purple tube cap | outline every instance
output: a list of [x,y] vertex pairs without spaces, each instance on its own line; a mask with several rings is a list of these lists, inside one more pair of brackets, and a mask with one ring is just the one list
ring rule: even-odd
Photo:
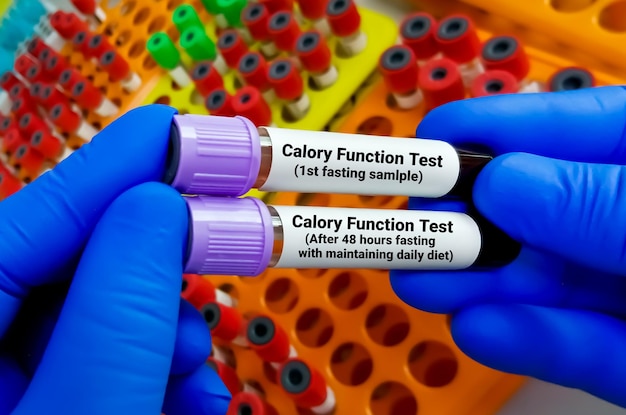
[[256,126],[244,117],[227,117],[204,115],[187,115],[174,115],[170,136],[170,148],[164,181],[182,193],[194,195],[240,196],[248,192],[254,184],[260,171],[261,155],[260,140]]
[[188,256],[185,266],[185,273],[208,275],[221,275],[254,276],[261,274],[268,266],[273,251],[274,239],[272,220],[269,210],[262,201],[250,197],[242,198],[199,196],[197,197],[185,197],[188,207],[190,222],[190,231],[188,249]]

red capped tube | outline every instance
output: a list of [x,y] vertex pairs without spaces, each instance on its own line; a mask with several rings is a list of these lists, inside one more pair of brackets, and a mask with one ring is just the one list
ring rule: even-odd
[[13,72],[10,71],[4,72],[0,78],[0,85],[5,91],[10,92],[11,88],[16,85],[21,84],[21,81],[17,78]]
[[224,87],[224,82],[222,76],[216,68],[211,62],[205,61],[197,64],[193,69],[191,76],[196,88],[200,94],[204,97],[208,96],[213,90]]
[[181,297],[186,300],[199,310],[205,305],[216,300],[215,286],[207,279],[197,274],[183,274],[183,279],[181,293]]
[[291,346],[287,333],[268,316],[262,315],[254,318],[249,321],[246,329],[246,339],[251,349],[253,349],[259,357],[265,361],[273,363],[280,363],[284,362],[291,357],[295,357],[295,351]]
[[289,12],[293,11],[294,5],[294,0],[259,0],[259,3],[264,5],[268,10],[272,14],[282,11],[289,11]]
[[58,79],[59,84],[65,91],[70,92],[76,83],[82,80],[87,80],[81,73],[74,68],[70,67],[62,71]]
[[319,89],[327,88],[336,82],[338,78],[338,73],[336,68],[332,62],[332,54],[328,45],[322,34],[317,31],[308,31],[303,33],[299,38],[296,45],[296,54],[305,70],[309,72],[314,83]]
[[53,135],[50,131],[43,129],[37,129],[30,137],[30,147],[48,159],[55,159],[61,155],[63,150],[63,142]]
[[297,68],[291,60],[287,58],[282,58],[273,61],[269,68],[268,75],[270,83],[276,92],[276,95],[280,98],[289,101],[296,100],[302,96],[304,91],[304,82]]
[[100,59],[104,53],[116,49],[110,43],[108,39],[102,34],[98,34],[91,37],[88,42],[89,55],[95,57],[96,59]]
[[436,20],[431,14],[423,12],[414,13],[406,17],[402,22],[400,28],[400,34],[403,44],[411,48],[418,61],[425,61],[432,58],[439,53],[440,49],[436,39],[438,25]]
[[106,117],[110,116],[118,112],[119,108],[108,99],[104,95],[99,89],[95,87],[91,82],[79,81],[74,86],[72,90],[72,96],[79,106],[84,109],[91,110],[101,116]]
[[422,91],[427,110],[429,110],[449,102],[465,98],[465,90],[462,77],[456,62],[446,58],[432,60],[426,63],[421,69],[418,79],[419,85]]
[[301,13],[306,19],[314,21],[322,19],[325,17],[328,0],[297,0],[298,7]]
[[515,76],[508,71],[494,70],[488,70],[475,78],[470,89],[472,98],[502,94],[511,94],[519,92],[519,83]]
[[11,116],[6,116],[0,115],[0,137],[5,136],[6,132],[13,128],[16,128],[16,124]]
[[93,57],[89,48],[89,44],[90,38],[88,31],[79,31],[73,36],[72,41],[73,48],[81,53],[85,58],[89,58]]
[[75,34],[72,27],[70,25],[68,20],[66,16],[67,13],[61,10],[57,10],[57,11],[50,15],[49,22],[52,27],[60,36],[66,40],[72,39]]
[[205,106],[211,115],[220,116],[231,117],[236,115],[235,111],[233,107],[233,98],[224,88],[219,88],[214,90],[209,94],[205,100]]
[[9,128],[4,134],[2,141],[2,148],[3,152],[10,154],[14,153],[18,147],[26,142],[22,136],[17,128]]
[[238,70],[245,83],[248,85],[254,86],[263,92],[271,88],[268,76],[268,69],[267,62],[263,56],[258,52],[253,52],[251,51],[244,55],[239,61]]
[[272,111],[259,90],[252,86],[247,85],[239,89],[233,99],[233,107],[236,113],[248,119],[258,127],[261,126],[269,126],[272,122]]
[[106,17],[103,10],[98,6],[95,0],[72,0],[72,4],[84,15],[96,18],[100,22],[105,21]]
[[222,381],[231,394],[234,395],[240,391],[242,387],[241,382],[236,372],[232,367],[225,364],[211,357],[209,357],[206,362],[208,366],[215,370]]
[[499,70],[506,71],[514,75],[518,82],[522,82],[528,75],[530,70],[530,61],[521,43],[517,37],[511,36],[498,36],[490,39],[484,44],[481,57],[486,70]]
[[40,54],[42,51],[50,49],[39,37],[35,37],[28,42],[27,50],[29,54],[38,59],[41,59]]
[[233,395],[226,415],[278,415],[277,410],[258,395],[254,393],[241,391]]
[[353,56],[361,52],[365,49],[367,42],[366,35],[360,30],[361,22],[361,17],[354,0],[329,0],[326,10],[326,19],[330,27],[331,33],[337,37],[342,54],[349,56]]
[[270,35],[272,38],[274,43],[281,51],[292,52],[295,48],[297,40],[301,33],[301,29],[292,12],[280,11],[271,16],[268,25]]
[[386,86],[389,91],[394,97],[396,102],[400,108],[407,109],[414,108],[422,102],[423,97],[421,92],[418,87],[418,80],[419,70],[416,58],[411,48],[405,45],[396,45],[389,48],[381,55],[378,65],[379,70],[383,77]]
[[11,107],[11,111],[18,119],[25,114],[30,113],[36,113],[37,109],[35,104],[30,100],[28,100],[23,97],[17,97],[13,102]]
[[38,61],[35,60],[35,58],[26,53],[21,55],[15,60],[14,64],[14,68],[17,73],[26,78],[26,73],[31,67],[39,65]]
[[237,68],[240,58],[248,52],[248,47],[242,36],[236,30],[228,29],[221,33],[218,39],[217,46],[226,64],[231,68]]
[[35,131],[40,130],[49,131],[50,129],[43,119],[42,119],[35,113],[29,112],[22,115],[19,119],[18,123],[18,127],[21,133],[25,137],[30,137]]
[[33,65],[26,71],[25,77],[30,84],[37,82],[50,82],[55,80],[43,70],[41,65]]
[[55,55],[46,60],[44,64],[44,68],[46,73],[52,78],[56,81],[58,81],[60,77],[64,70],[68,69],[69,65],[63,57],[57,56]]
[[69,106],[70,103],[67,97],[53,85],[43,85],[39,94],[40,100],[41,105],[47,109],[51,108],[58,104]]
[[49,118],[51,122],[65,132],[74,134],[86,141],[90,141],[97,132],[94,127],[85,122],[80,115],[76,113],[66,104],[56,104],[49,112]]
[[327,385],[321,373],[308,363],[300,359],[294,358],[282,365],[279,371],[279,379],[280,385],[285,392],[290,395],[298,407],[310,409],[319,414],[323,414],[330,413],[335,407],[335,400],[334,393]]
[[10,170],[0,163],[0,198],[4,199],[19,191],[23,187],[23,183],[15,176],[14,176]]
[[234,308],[213,301],[204,305],[200,311],[204,319],[211,331],[212,336],[225,342],[231,342],[242,345],[246,345],[245,341],[241,336],[243,328],[243,319],[239,312]]
[[459,64],[468,63],[480,56],[481,48],[481,43],[474,24],[468,16],[462,15],[453,15],[442,20],[439,25],[437,32],[436,39],[443,54],[448,58]]
[[122,87],[129,92],[135,92],[141,85],[141,80],[139,76],[131,70],[129,63],[115,50],[109,50],[102,55],[100,59],[100,65],[109,75],[109,79],[113,82],[121,82]]
[[46,160],[44,156],[27,144],[25,143],[18,147],[11,157],[11,163],[16,169],[24,171],[31,175],[37,175],[42,169]]
[[33,97],[30,92],[30,88],[25,87],[23,83],[18,83],[13,86],[9,91],[9,96],[12,102],[19,98],[22,98],[26,100],[31,100]]
[[253,39],[260,41],[264,41],[271,40],[271,36],[269,32],[269,27],[270,13],[264,5],[260,3],[249,3],[242,12],[242,22],[248,30]]
[[64,16],[65,24],[69,34],[70,34],[70,39],[80,32],[89,33],[89,27],[87,23],[80,18],[74,13],[66,13]]
[[548,91],[555,92],[577,90],[595,87],[596,85],[596,80],[593,74],[588,69],[577,67],[569,67],[560,69],[551,76],[547,83]]

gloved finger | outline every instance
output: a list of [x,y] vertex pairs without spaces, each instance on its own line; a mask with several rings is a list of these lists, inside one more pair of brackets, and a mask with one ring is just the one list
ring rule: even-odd
[[123,192],[140,183],[161,180],[168,148],[170,126],[175,110],[167,106],[154,105],[134,109],[111,124],[96,136],[91,143],[87,144],[51,171],[47,173],[16,194],[0,203],[0,227],[3,231],[0,237],[0,337],[18,309],[20,302],[30,287],[50,282],[57,270],[62,268],[78,254],[99,218],[110,203]]
[[525,152],[569,160],[602,163],[623,163],[626,152],[626,89],[620,85],[567,92],[505,95],[501,95],[453,102],[434,109],[420,122],[415,135],[420,138],[441,139],[459,147],[486,147],[497,155],[515,151]]
[[476,208],[488,219],[518,242],[542,251],[552,253],[576,263],[611,273],[621,274],[626,266],[626,237],[623,231],[626,227],[626,217],[623,213],[626,208],[626,168],[621,166],[570,162],[521,153],[511,153],[495,159],[485,167],[478,177],[474,187],[473,198]]
[[202,316],[192,305],[181,298],[179,316],[175,346],[170,373],[175,375],[192,372],[205,363],[211,352],[212,347],[212,343],[210,330]]
[[618,405],[626,406],[623,381],[626,377],[626,323],[616,318],[587,311],[559,309],[522,305],[482,305],[463,310],[453,317],[451,325],[452,334],[456,343],[464,353],[482,364],[502,371],[529,376],[568,387],[578,388]]
[[180,300],[183,260],[188,230],[187,208],[182,197],[170,187],[157,183],[145,183],[126,191],[113,202],[97,224],[84,251],[62,311],[45,353],[22,400],[15,411],[16,415],[38,413],[91,414],[134,413],[160,413],[173,356]]
[[22,396],[28,385],[29,379],[28,377],[14,360],[5,356],[0,356],[0,392],[0,415],[10,415]]
[[186,415],[190,414],[199,415],[224,415],[226,414],[231,397],[230,393],[216,372],[207,365],[202,365],[193,372],[184,375],[172,376],[169,381],[163,407],[163,412],[168,415]]

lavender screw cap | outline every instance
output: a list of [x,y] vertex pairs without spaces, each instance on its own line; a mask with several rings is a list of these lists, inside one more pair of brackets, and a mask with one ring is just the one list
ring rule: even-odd
[[260,140],[256,126],[244,117],[230,117],[195,115],[175,115],[171,130],[169,158],[164,179],[165,182],[184,194],[231,196],[240,196],[248,192],[254,184],[260,169],[261,157]]
[[184,273],[199,274],[253,276],[260,275],[267,267],[271,258],[274,241],[272,220],[268,208],[259,200],[251,197],[241,198],[200,196],[196,197],[185,197],[190,217],[189,249]]

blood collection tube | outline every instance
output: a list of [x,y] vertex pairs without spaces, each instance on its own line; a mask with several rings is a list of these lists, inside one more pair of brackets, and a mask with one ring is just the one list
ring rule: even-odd
[[54,81],[49,74],[43,71],[42,67],[39,63],[38,65],[34,65],[29,68],[26,72],[25,76],[26,80],[30,83],[41,82],[49,82]]
[[297,355],[296,351],[290,343],[287,333],[268,316],[264,315],[260,315],[251,319],[248,323],[246,330],[246,339],[249,346],[262,360],[270,362],[277,370],[280,364]]
[[186,70],[182,64],[180,53],[171,38],[165,32],[157,32],[150,37],[147,43],[147,50],[158,65],[167,71],[177,85],[183,88],[191,83],[191,79]]
[[111,101],[97,88],[91,82],[82,81],[78,81],[72,89],[72,97],[82,109],[93,111],[97,114],[103,117],[108,117],[114,115],[119,111],[119,107],[117,106]]
[[296,66],[289,58],[281,58],[273,61],[269,68],[268,74],[270,83],[275,91],[277,97],[285,101],[285,105],[294,120],[298,120],[304,117],[308,113],[311,104],[309,98],[304,89],[304,82],[301,75]]
[[204,24],[201,21],[197,13],[192,5],[188,4],[182,4],[175,9],[172,15],[172,20],[178,31],[182,34],[186,30],[192,27],[198,27],[202,29],[204,28]]
[[361,18],[354,0],[329,0],[326,9],[326,15],[332,34],[337,37],[342,53],[349,56],[353,56],[359,53],[365,49],[367,42],[366,36],[361,29]]
[[49,118],[51,122],[62,130],[68,133],[72,133],[85,140],[86,141],[90,141],[97,134],[97,130],[92,126],[82,119],[82,116],[73,111],[68,105],[62,104],[56,104],[49,112]]
[[93,23],[98,24],[104,22],[106,19],[106,15],[103,9],[97,4],[96,0],[71,0],[71,2],[78,11],[96,21]]
[[218,39],[217,46],[220,53],[227,65],[232,69],[237,69],[240,58],[248,52],[248,46],[237,30],[228,29],[221,33]]
[[471,97],[475,98],[492,95],[503,94],[511,94],[519,92],[519,84],[514,75],[507,71],[497,70],[488,70],[477,76],[472,83],[470,90]]
[[232,100],[233,106],[235,113],[247,118],[253,125],[259,126],[272,124],[272,111],[262,94],[258,89],[252,86],[246,85],[238,90]]
[[242,385],[240,380],[235,370],[230,366],[211,357],[210,356],[207,360],[206,364],[214,370],[215,370],[222,381],[231,394],[234,395],[241,391]]
[[336,66],[332,63],[332,53],[321,33],[318,31],[306,31],[299,36],[296,45],[296,54],[303,66],[309,73],[313,82],[318,89],[324,89],[329,87],[335,83],[338,78],[338,74]]
[[129,92],[135,92],[141,85],[142,81],[138,74],[133,71],[127,61],[115,50],[109,50],[102,55],[100,59],[100,65],[109,75],[110,82],[120,82],[123,89]]
[[285,11],[281,11],[272,15],[268,23],[269,33],[278,49],[289,53],[294,51],[298,38],[302,32],[300,27],[292,12]]
[[87,23],[83,20],[75,13],[65,13],[64,17],[65,23],[67,29],[70,34],[71,38],[80,32],[90,33],[90,29]]
[[79,31],[73,36],[72,41],[72,45],[74,49],[78,51],[88,60],[94,57],[90,55],[91,49],[90,51],[89,46],[90,34],[86,31]]
[[[268,268],[333,269],[396,269],[445,270],[500,266],[508,263],[519,255],[520,245],[485,220],[458,212],[342,208],[307,206],[268,206],[259,199],[251,197],[239,198],[212,196],[184,196],[189,212],[190,233],[193,237],[188,250],[185,272],[222,275],[257,276]],[[383,246],[372,241],[385,241]]]
[[439,46],[436,40],[437,28],[437,23],[435,19],[431,14],[424,12],[419,12],[408,15],[402,22],[400,28],[400,34],[402,43],[410,48],[415,55],[418,62],[422,64],[426,61],[436,56],[439,52]]
[[418,87],[418,80],[419,70],[417,61],[412,49],[405,45],[396,45],[387,49],[381,56],[379,60],[379,70],[383,76],[387,88],[393,96],[398,107],[402,109],[411,109],[416,107],[422,103],[423,99],[422,91]]
[[269,26],[270,14],[266,7],[260,3],[251,3],[242,11],[242,21],[253,39],[259,42],[259,49],[264,56],[268,58],[276,56],[279,52],[275,44],[269,31]]
[[67,97],[53,85],[49,84],[47,85],[42,85],[41,89],[39,93],[39,101],[45,109],[50,109],[59,104],[64,105],[69,107],[70,103]]
[[65,158],[73,152],[67,148],[67,154],[64,156],[64,142],[47,130],[43,129],[37,129],[30,137],[30,147],[46,158],[53,160],[60,158]]
[[268,10],[272,14],[283,11],[287,11],[289,12],[293,11],[294,5],[294,0],[259,0],[259,3],[263,4]]
[[71,68],[64,69],[58,79],[58,83],[61,88],[70,94],[76,83],[82,80],[86,80],[86,78],[77,70],[73,67],[69,67]]
[[22,115],[19,119],[18,123],[18,127],[21,133],[25,137],[30,137],[35,131],[40,130],[51,131],[47,123],[36,113],[30,112]]
[[11,111],[14,115],[18,118],[25,114],[30,113],[36,113],[37,109],[36,104],[31,100],[22,96],[16,98],[12,100]]
[[312,22],[314,28],[325,36],[330,33],[330,28],[326,19],[326,13],[327,5],[329,0],[296,0],[301,15],[306,19]]
[[547,83],[547,91],[554,92],[576,90],[595,87],[596,85],[596,81],[594,75],[586,69],[577,67],[569,67],[560,69],[551,76]]
[[55,31],[65,40],[70,40],[74,37],[73,28],[69,23],[66,17],[66,11],[58,10],[50,15],[50,24]]
[[294,358],[282,365],[279,372],[279,381],[282,388],[287,394],[291,396],[298,407],[310,409],[314,414],[327,414],[334,410],[336,403],[334,394],[332,390],[326,383],[321,373],[308,363],[300,359]]
[[207,36],[203,28],[191,27],[181,35],[180,44],[189,56],[196,62],[203,61],[209,61],[213,62],[217,70],[222,74],[227,73],[229,69],[222,57],[218,54],[217,47],[213,40]]
[[39,37],[35,37],[29,41],[28,44],[27,49],[28,53],[37,59],[41,60],[40,55],[40,53],[44,50],[49,49],[49,48]]
[[268,403],[259,395],[251,392],[241,391],[233,395],[226,415],[279,415],[276,409]]
[[234,308],[213,301],[205,304],[200,311],[204,319],[211,331],[211,336],[224,342],[228,342],[242,346],[247,346],[247,342],[242,335],[244,328],[243,318],[238,311]]
[[10,92],[11,88],[16,85],[21,84],[21,82],[16,76],[13,72],[9,71],[5,71],[0,78],[0,87],[2,87],[5,91]]
[[208,96],[213,90],[224,87],[224,82],[222,77],[216,68],[215,65],[208,61],[197,64],[193,69],[191,77],[198,92],[204,97]]
[[[193,115],[175,116],[171,139],[177,157],[170,160],[165,181],[183,194],[206,194],[226,196],[242,196],[254,188],[264,192],[281,191],[308,193],[370,194],[437,198],[448,194],[461,195],[471,191],[473,174],[493,158],[488,155],[469,153],[458,150],[445,141],[395,138],[341,133],[297,130],[264,127],[270,123],[255,123],[243,110],[242,100],[233,104],[238,117],[225,117]],[[246,103],[262,98],[256,88],[245,86],[236,94],[249,94]],[[197,136],[206,137],[201,141],[197,141]],[[267,119],[272,116],[267,107]],[[209,188],[214,193],[203,193]],[[300,168],[306,162],[306,171]]]
[[238,67],[238,72],[245,84],[255,87],[260,91],[267,102],[273,102],[275,98],[275,94],[269,81],[268,66],[266,61],[263,56],[258,52],[249,52],[240,59]]
[[26,78],[26,75],[29,69],[33,67],[40,65],[33,57],[27,54],[22,54],[15,60],[14,64],[14,68],[15,72],[22,76],[24,78]]
[[69,65],[62,57],[54,55],[47,59],[43,65],[45,70],[54,81],[58,81],[58,80],[61,75],[63,71],[69,68]]
[[476,30],[475,26],[470,18],[464,15],[452,15],[442,20],[438,27],[436,39],[444,56],[452,60],[459,65],[464,84],[469,86],[475,77],[484,71],[483,65],[480,60],[481,48],[481,43]]
[[26,142],[21,134],[17,128],[10,128],[3,134],[2,145],[2,152],[9,154],[13,154],[17,149],[21,145]]
[[233,308],[236,304],[236,301],[229,295],[223,291],[218,289],[207,279],[200,275],[192,274],[184,274],[181,292],[181,297],[186,300],[199,310],[205,305],[211,302],[217,302]]
[[32,96],[27,88],[24,84],[20,83],[18,84],[13,85],[9,91],[9,96],[12,101],[14,101],[18,98],[22,98],[28,101],[32,99]]
[[235,116],[236,113],[233,107],[232,96],[223,88],[219,88],[214,90],[206,97],[205,102],[205,106],[211,115],[220,116]]
[[465,98],[465,89],[462,76],[458,66],[454,61],[447,58],[429,60],[420,70],[418,78],[418,83],[423,95],[427,111],[451,101],[460,100]]
[[96,34],[89,39],[88,43],[89,55],[97,59],[98,60],[107,52],[115,49],[104,35],[100,34]]
[[46,161],[45,157],[37,151],[32,148],[29,144],[23,143],[15,151],[10,158],[10,162],[16,169],[21,170],[30,175],[36,175],[41,172]]
[[23,187],[23,183],[13,174],[13,172],[2,163],[0,163],[0,198],[4,199],[19,191]]

